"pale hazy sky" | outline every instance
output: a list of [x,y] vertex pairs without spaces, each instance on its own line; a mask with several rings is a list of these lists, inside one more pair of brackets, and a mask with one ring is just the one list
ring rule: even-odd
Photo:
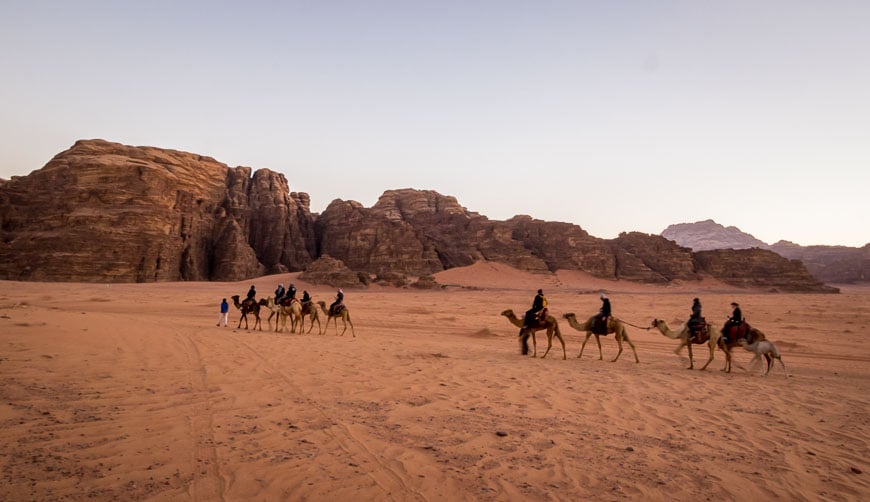
[[870,0],[578,1],[516,0],[350,1],[80,1],[0,0],[0,178],[28,174],[83,137],[176,149],[210,156],[229,165],[272,169],[285,174],[293,191],[309,192],[316,213],[337,197],[371,206],[385,189],[412,187],[454,196],[467,208],[499,221],[521,213],[545,220],[574,222],[598,238],[613,238],[624,230],[659,234],[669,224],[709,219],[737,227],[769,243],[784,239],[803,244],[864,245],[870,235]]

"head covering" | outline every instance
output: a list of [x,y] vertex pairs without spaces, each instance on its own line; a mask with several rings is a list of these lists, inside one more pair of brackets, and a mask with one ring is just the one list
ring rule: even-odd
[[602,299],[602,300],[606,298],[606,296],[604,292],[600,293],[600,299]]
[[738,306],[740,305],[736,302],[732,302],[731,305],[734,306]]
[[284,288],[283,283],[279,283],[279,287],[283,288],[283,286]]
[[295,288],[294,284],[292,283],[290,283],[290,288]]
[[695,302],[699,302],[699,298],[694,298],[693,302],[694,301]]
[[341,288],[339,288],[338,291],[338,293],[342,293],[343,295],[343,292]]
[[540,290],[537,290],[537,293],[541,295],[543,295],[543,293],[542,289],[538,289]]

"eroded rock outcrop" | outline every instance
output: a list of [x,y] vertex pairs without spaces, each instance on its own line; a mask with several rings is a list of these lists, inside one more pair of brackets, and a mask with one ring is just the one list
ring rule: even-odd
[[0,187],[0,277],[21,280],[125,282],[193,280],[237,280],[273,271],[300,270],[310,262],[315,248],[312,218],[304,196],[291,197],[284,175],[266,170],[254,172],[248,167],[231,168],[209,157],[159,148],[130,146],[99,140],[83,140],[53,158],[45,167],[26,176],[13,179]]
[[754,248],[742,250],[710,250],[695,253],[696,270],[710,275],[726,283],[741,287],[766,289],[771,291],[788,292],[812,292],[827,293],[838,292],[838,289],[825,285],[810,275],[803,263],[798,260],[790,260],[771,251]]

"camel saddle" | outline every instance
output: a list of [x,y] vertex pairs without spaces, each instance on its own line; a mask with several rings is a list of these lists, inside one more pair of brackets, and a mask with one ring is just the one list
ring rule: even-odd
[[704,317],[690,319],[688,323],[687,323],[689,331],[689,341],[694,344],[701,344],[707,342],[709,338],[706,321]]
[[740,339],[744,338],[749,342],[749,336],[751,329],[751,327],[748,322],[742,320],[741,324],[729,326],[726,335],[730,343],[736,343]]
[[601,336],[607,336],[607,323],[601,315],[596,315],[593,322],[592,331],[595,334]]
[[299,300],[294,297],[290,298],[284,298],[280,301],[280,305],[283,306],[287,306],[292,305],[293,302],[299,302]]
[[342,311],[346,308],[344,304],[342,303],[337,305],[336,305],[332,308],[331,309],[329,315],[331,316],[335,316],[340,315]]

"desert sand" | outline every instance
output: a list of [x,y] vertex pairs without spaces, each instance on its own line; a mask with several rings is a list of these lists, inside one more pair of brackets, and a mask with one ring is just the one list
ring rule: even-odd
[[[870,500],[870,411],[870,288],[845,286],[839,295],[769,294],[738,290],[713,281],[665,287],[599,280],[580,273],[534,275],[487,263],[437,274],[445,288],[431,291],[376,286],[344,291],[356,335],[337,336],[332,325],[323,334],[274,332],[263,315],[263,330],[237,328],[240,312],[231,306],[229,327],[217,327],[220,298],[244,294],[252,283],[264,298],[282,281],[329,303],[335,289],[302,283],[294,273],[235,283],[92,284],[0,282],[0,500],[688,500]],[[706,371],[698,371],[709,356],[705,346],[694,346],[696,370],[688,370],[687,352],[673,353],[678,343],[646,328],[655,317],[676,325],[688,317],[693,296],[700,296],[707,320],[721,325],[735,299],[751,323],[780,347],[789,377],[776,365],[767,377],[749,363],[752,353],[735,350],[733,373],[723,373],[724,355],[720,350]],[[519,355],[516,329],[499,313],[504,310],[525,311],[539,287],[544,289],[567,344],[567,361],[557,341],[545,360],[546,335],[537,335],[538,357]],[[641,328],[628,327],[641,363],[636,364],[628,346],[617,362],[614,336],[602,337],[603,361],[593,338],[577,358],[584,335],[570,328],[561,314],[574,311],[581,320],[598,311],[600,290],[610,294],[616,316]]]

